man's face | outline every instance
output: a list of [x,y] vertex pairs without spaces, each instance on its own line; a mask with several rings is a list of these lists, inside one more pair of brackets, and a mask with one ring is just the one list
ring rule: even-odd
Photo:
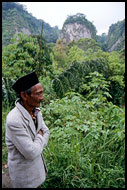
[[43,96],[43,89],[41,84],[39,83],[35,85],[32,87],[31,95],[27,95],[27,99],[26,102],[29,106],[34,108],[35,107],[40,107],[40,102],[44,99]]

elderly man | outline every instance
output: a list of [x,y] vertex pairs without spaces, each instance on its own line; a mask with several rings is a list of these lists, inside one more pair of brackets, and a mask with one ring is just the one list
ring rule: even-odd
[[15,107],[9,113],[7,117],[6,124],[6,143],[8,150],[8,165],[10,177],[14,188],[37,188],[44,182],[46,178],[47,170],[46,166],[42,152],[46,146],[48,142],[49,136],[49,130],[45,124],[42,117],[39,107],[40,103],[43,99],[43,89],[41,84],[39,83],[38,78],[35,72],[29,74],[20,78],[16,82],[12,87],[19,95],[21,97],[15,103]]

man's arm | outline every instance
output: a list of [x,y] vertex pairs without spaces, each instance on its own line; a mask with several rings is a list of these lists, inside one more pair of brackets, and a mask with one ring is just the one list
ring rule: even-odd
[[[41,129],[41,131],[39,130],[39,133],[38,134],[41,134],[44,139],[46,146],[48,142],[49,136],[50,135],[50,132],[44,121],[42,116],[42,113],[40,111],[38,115],[38,121],[39,121],[39,129]],[[41,133],[41,132],[43,132]],[[44,133],[42,134],[42,133]]]
[[[43,149],[47,144],[48,139],[44,137],[43,132],[41,131],[36,135],[34,141],[32,139],[30,135],[24,127],[17,121],[7,121],[7,127],[6,125],[7,131],[7,138],[11,139],[12,142],[19,152],[27,159],[33,160],[34,159],[42,153]],[[48,134],[48,129],[47,132]]]

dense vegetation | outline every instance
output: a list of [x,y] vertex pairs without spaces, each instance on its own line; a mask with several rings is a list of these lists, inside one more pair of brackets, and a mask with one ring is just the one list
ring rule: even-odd
[[84,39],[66,45],[62,39],[58,40],[56,44],[47,44],[44,38],[43,26],[41,30],[41,35],[32,35],[30,36],[19,33],[11,40],[11,44],[3,48],[2,53],[2,146],[2,151],[3,173],[4,171],[4,166],[7,162],[7,149],[5,143],[5,129],[6,117],[9,111],[14,107],[14,103],[16,99],[16,95],[11,86],[18,77],[35,70],[44,89],[44,100],[41,105],[41,111],[46,124],[50,130],[50,137],[48,145],[44,151],[44,155],[48,169],[48,173],[46,181],[42,185],[43,188],[125,188],[125,109],[123,106],[124,102],[125,74],[125,59],[124,48],[122,51],[104,52],[96,41],[92,39]]

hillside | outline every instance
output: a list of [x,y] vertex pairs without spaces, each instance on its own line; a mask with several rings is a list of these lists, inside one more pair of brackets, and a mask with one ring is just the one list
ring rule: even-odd
[[117,23],[113,24],[109,27],[108,35],[107,35],[105,43],[107,47],[107,50],[110,51],[117,50],[115,51],[125,48],[125,19],[122,21],[118,21]]
[[22,32],[28,34],[40,34],[42,22],[43,22],[43,29],[44,27],[43,35],[47,42],[53,42],[55,43],[58,37],[59,31],[58,26],[52,27],[47,23],[40,19],[36,19],[32,14],[28,13],[24,6],[19,4],[20,3],[6,2],[2,2],[2,45],[5,46],[9,44],[12,37],[19,32]]
[[44,20],[38,19],[28,12],[24,6],[18,3],[8,2],[3,2],[2,5],[2,46],[6,46],[6,45],[10,44],[10,40],[13,36],[19,32],[22,32],[26,34],[40,34],[42,22],[43,24],[43,36],[45,39],[47,43],[56,43],[57,39],[64,39],[64,40],[67,44],[71,42],[76,41],[75,42],[81,39],[89,39],[94,40],[99,43],[101,48],[105,51],[118,51],[124,48],[125,48],[125,20],[117,22],[118,23],[112,24],[109,28],[108,34],[107,36],[104,32],[102,35],[96,35],[96,28],[93,24],[93,23],[87,20],[85,15],[80,13],[76,13],[78,14],[72,16],[68,16],[63,25],[62,30],[59,30],[57,26],[53,27],[52,27],[47,23]]
[[[81,39],[89,39],[94,40],[99,43],[101,48],[105,51],[118,51],[124,48],[125,48],[125,20],[121,21],[116,22],[118,23],[112,24],[109,28],[108,34],[107,36],[104,32],[102,35],[96,35],[96,27],[91,22],[87,20],[85,15],[80,13],[75,14],[77,15],[70,16],[66,19],[64,23],[61,31],[59,35],[59,39],[63,39],[67,44],[71,42],[75,41],[75,42]],[[85,47],[85,44],[84,45]]]

